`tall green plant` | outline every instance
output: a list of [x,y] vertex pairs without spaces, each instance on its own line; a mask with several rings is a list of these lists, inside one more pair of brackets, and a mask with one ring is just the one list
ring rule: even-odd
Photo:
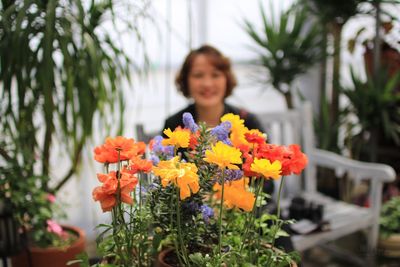
[[[110,0],[88,1],[84,7],[81,0],[47,0],[12,1],[2,0],[0,8],[0,95],[1,99],[0,116],[0,143],[5,145],[0,147],[0,165],[6,166],[13,161],[13,175],[2,176],[2,186],[10,190],[7,201],[17,195],[22,194],[26,202],[33,197],[28,189],[24,191],[14,187],[18,183],[12,179],[30,180],[43,177],[41,183],[35,185],[45,191],[54,193],[61,188],[78,168],[83,147],[94,130],[93,123],[96,117],[103,118],[111,114],[117,115],[113,122],[117,125],[123,108],[122,93],[119,82],[124,78],[129,80],[132,62],[109,33],[104,30],[106,22],[112,25],[117,15],[115,3]],[[69,156],[71,163],[69,169],[55,187],[49,188],[48,179],[56,170],[51,170],[50,161],[55,138]],[[16,212],[25,210],[14,202]],[[118,100],[118,111],[112,106]],[[137,6],[138,15],[142,12]]]
[[304,9],[294,6],[287,11],[284,11],[277,15],[279,19],[276,24],[273,16],[268,19],[263,6],[260,2],[260,12],[262,19],[262,30],[258,31],[253,23],[246,19],[244,28],[256,45],[258,49],[258,57],[257,64],[261,66],[267,70],[269,79],[275,89],[285,96],[288,108],[293,108],[293,104],[291,86],[295,78],[304,73],[321,58],[321,29],[318,24],[310,22],[309,15]]
[[[83,7],[81,1],[76,0],[66,1],[49,0],[51,1],[3,1],[0,28],[1,65],[0,74],[2,107],[0,115],[3,138],[14,145],[22,167],[34,155],[41,160],[41,175],[48,175],[51,146],[56,135],[63,142],[73,161],[68,177],[76,170],[80,153],[87,139],[92,133],[93,119],[96,113],[103,114],[101,110],[121,96],[118,83],[122,77],[128,78],[130,61],[123,51],[115,45],[109,34],[101,30],[106,16],[110,15],[113,8],[112,1],[91,2],[88,8]],[[44,134],[40,134],[38,130],[44,130]],[[23,153],[29,151],[36,154]]]
[[[306,7],[318,20],[321,25],[324,29],[324,54],[326,55],[323,59],[321,65],[321,76],[319,117],[316,125],[319,147],[338,152],[340,149],[338,145],[339,128],[341,125],[341,115],[339,106],[340,92],[340,72],[342,68],[341,55],[342,48],[341,44],[342,40],[342,30],[347,21],[359,14],[365,14],[365,11],[361,10],[361,4],[367,3],[371,3],[374,7],[373,13],[375,13],[376,23],[376,28],[379,28],[380,20],[379,18],[380,10],[379,6],[381,2],[391,2],[386,0],[301,0],[302,5]],[[327,87],[327,58],[332,56],[332,75],[330,95],[328,96]],[[332,36],[332,41],[333,53],[329,55],[326,51],[328,50],[328,36]],[[379,63],[377,59],[379,50],[375,49],[374,56],[376,63],[375,69],[379,68]],[[378,35],[375,43],[378,48],[380,38]],[[372,13],[371,9],[366,13]],[[328,110],[330,116],[326,116]]]
[[351,71],[354,88],[345,88],[341,91],[350,101],[349,106],[345,108],[346,114],[351,114],[356,116],[357,122],[351,125],[351,128],[359,129],[357,132],[349,131],[347,142],[356,159],[363,155],[367,155],[370,161],[376,161],[378,147],[380,142],[383,137],[393,140],[395,144],[400,144],[400,93],[395,90],[400,84],[400,72],[390,78],[386,71],[381,71],[374,77],[368,77],[367,81],[362,81]]

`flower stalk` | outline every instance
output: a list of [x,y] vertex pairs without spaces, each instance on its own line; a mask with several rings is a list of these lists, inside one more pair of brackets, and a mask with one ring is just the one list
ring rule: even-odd
[[218,237],[218,246],[219,262],[221,265],[222,255],[222,225],[223,207],[224,198],[225,184],[225,169],[222,169],[221,182],[221,197],[219,209],[219,213],[218,224],[219,228]]

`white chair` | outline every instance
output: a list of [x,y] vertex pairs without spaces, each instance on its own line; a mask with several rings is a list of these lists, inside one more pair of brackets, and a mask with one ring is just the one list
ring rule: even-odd
[[144,128],[144,125],[140,123],[139,123],[135,125],[136,135],[136,139],[137,141],[141,141],[147,143],[154,137],[157,135],[160,135],[161,133],[160,131],[146,132]]
[[[289,195],[300,194],[306,199],[318,203],[324,204],[324,219],[330,222],[331,230],[307,235],[296,235],[291,238],[297,251],[304,251],[317,245],[323,244],[360,230],[365,230],[368,241],[367,245],[369,252],[375,253],[376,249],[379,227],[379,219],[382,197],[382,189],[383,183],[395,180],[395,171],[388,165],[355,161],[337,154],[319,149],[314,146],[314,137],[312,109],[310,103],[305,103],[300,108],[288,111],[272,113],[257,114],[269,137],[269,143],[284,144],[296,143],[301,144],[302,149],[309,159],[309,163],[303,174],[303,179],[292,177],[288,177]],[[323,177],[316,177],[316,166],[326,167],[334,170],[338,178],[345,174],[356,183],[365,180],[371,181],[369,193],[370,204],[369,208],[362,207],[335,200],[317,192],[317,179],[323,179]]]

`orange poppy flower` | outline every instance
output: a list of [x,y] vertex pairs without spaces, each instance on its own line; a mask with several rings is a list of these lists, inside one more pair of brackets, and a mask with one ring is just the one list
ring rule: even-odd
[[265,144],[265,143],[259,146],[258,146],[256,150],[255,157],[267,159],[272,162],[278,160],[278,161],[282,161],[284,157],[284,156],[287,152],[286,148],[283,146],[281,146],[273,144]]
[[290,175],[293,173],[297,175],[299,175],[306,166],[308,164],[308,160],[307,156],[303,153],[301,152],[300,147],[299,145],[291,145],[287,148],[288,152],[287,154],[284,158],[282,162],[282,175]]
[[[224,205],[229,209],[236,207],[248,212],[252,211],[255,201],[255,197],[253,193],[247,190],[248,178],[242,178],[242,179],[230,182],[225,183],[224,188]],[[217,199],[221,199],[222,186],[218,183],[215,183],[212,190],[216,191],[215,196]]]
[[[95,188],[92,193],[93,199],[100,202],[103,212],[111,211],[113,207],[117,204],[117,200],[118,180],[116,176],[116,172],[114,171],[107,174],[97,174],[98,180],[104,184]],[[128,204],[132,204],[133,200],[130,194],[134,189],[138,182],[136,177],[129,173],[121,170],[121,177],[119,181],[120,189],[120,197],[121,201]]]
[[153,165],[151,161],[144,159],[140,156],[136,156],[130,160],[130,170],[134,173],[140,172],[141,171],[147,173],[151,171]]
[[265,136],[259,130],[253,129],[246,133],[245,134],[245,138],[247,142],[260,145],[264,143],[265,143]]
[[118,152],[120,161],[127,160],[133,157],[139,155],[143,154],[145,150],[145,144],[142,142],[135,143],[133,138],[129,139],[121,136],[116,136],[118,137],[112,138],[108,137],[103,145],[99,146],[94,149],[95,156],[94,157],[96,161],[103,163],[114,163],[118,162]]
[[198,140],[200,136],[200,132],[198,131],[194,132],[196,133],[190,134],[189,144],[189,148],[194,150],[198,144],[199,143]]
[[261,174],[252,171],[251,168],[251,164],[252,164],[254,160],[251,154],[247,153],[245,154],[243,154],[245,161],[242,166],[243,171],[245,176],[250,177],[259,177],[260,175]]

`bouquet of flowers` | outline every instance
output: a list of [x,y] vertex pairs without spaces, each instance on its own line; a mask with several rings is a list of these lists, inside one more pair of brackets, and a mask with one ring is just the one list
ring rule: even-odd
[[[245,128],[244,122],[238,115],[226,114],[221,119],[221,124],[210,130],[203,124],[197,125],[190,113],[184,113],[183,118],[184,128],[164,129],[165,137],[157,136],[149,143],[146,160],[146,144],[122,137],[107,138],[105,143],[95,149],[95,160],[105,164],[106,173],[97,175],[102,185],[93,190],[94,201],[99,201],[104,212],[111,212],[112,223],[99,225],[103,230],[99,237],[99,247],[108,266],[152,266],[157,260],[157,255],[166,255],[158,252],[166,248],[168,252],[164,259],[158,259],[165,266],[278,266],[291,265],[297,256],[275,248],[275,240],[286,233],[280,229],[286,222],[280,218],[279,200],[284,177],[293,173],[299,174],[307,164],[307,158],[301,151],[298,145],[282,146],[267,143],[265,135],[258,130]],[[267,214],[263,208],[270,198],[263,190],[265,183],[269,180],[282,178],[279,189],[276,214]]]

